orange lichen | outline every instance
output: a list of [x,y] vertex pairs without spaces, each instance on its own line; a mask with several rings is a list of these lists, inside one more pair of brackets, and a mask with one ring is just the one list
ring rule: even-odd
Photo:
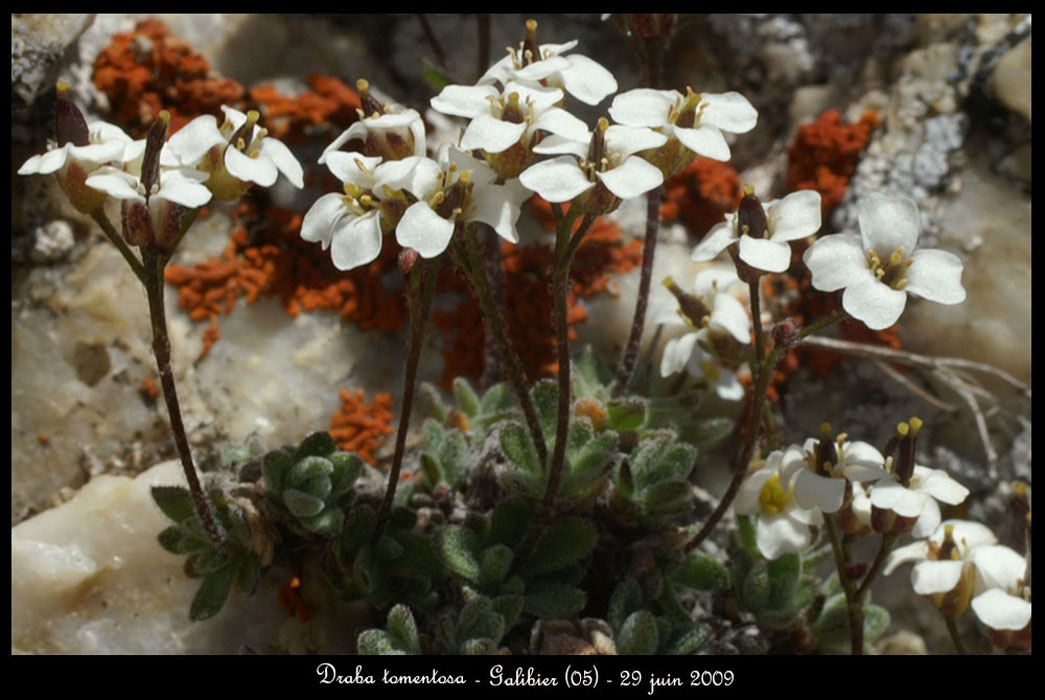
[[49,442],[49,437],[44,433],[38,433],[36,436],[37,441],[42,445],[47,445]]
[[840,203],[857,164],[860,154],[869,142],[872,133],[879,123],[877,113],[873,110],[865,112],[857,123],[843,124],[838,110],[831,109],[824,112],[816,121],[799,126],[796,136],[788,151],[789,163],[787,178],[787,190],[812,189],[818,191],[822,198],[822,209],[825,215]]
[[329,432],[342,450],[356,453],[371,465],[375,464],[374,452],[386,442],[387,436],[395,432],[391,424],[393,417],[391,410],[392,402],[391,394],[386,393],[376,393],[368,406],[363,390],[359,390],[353,393],[342,389],[339,394],[342,404],[340,409],[332,415]]
[[307,622],[314,617],[316,610],[307,604],[303,599],[300,592],[301,586],[301,581],[299,575],[294,575],[288,583],[279,590],[278,595],[278,600],[280,604],[290,617],[295,617],[299,619],[303,622]]
[[111,42],[94,61],[93,82],[98,89],[108,97],[114,120],[124,125],[132,136],[142,137],[161,110],[166,109],[171,113],[170,133],[174,133],[191,119],[203,114],[211,114],[222,119],[221,105],[242,106],[244,88],[235,81],[212,76],[209,62],[187,42],[172,36],[167,26],[158,20],[148,19],[138,23],[133,31],[116,34]]
[[702,237],[717,223],[724,221],[725,214],[736,210],[743,195],[739,177],[730,164],[699,156],[681,172],[669,179],[665,185],[664,196],[660,211],[662,222],[681,220],[695,237]]
[[250,89],[250,99],[261,106],[261,112],[266,118],[270,136],[292,143],[306,143],[306,130],[328,124],[343,129],[358,119],[357,109],[361,104],[358,92],[336,78],[318,74],[309,74],[305,80],[311,89],[293,97],[281,94],[271,84]]
[[158,395],[158,390],[154,380],[150,377],[144,377],[139,386],[139,390],[143,398],[147,402],[155,401]]
[[219,257],[190,266],[170,265],[165,270],[165,280],[178,288],[179,304],[194,321],[210,320],[200,358],[205,356],[220,336],[216,317],[231,312],[238,298],[243,297],[252,304],[262,297],[278,296],[285,311],[293,317],[302,311],[337,310],[343,319],[357,322],[362,329],[398,330],[406,324],[407,312],[401,289],[386,289],[382,277],[394,264],[399,247],[391,243],[371,265],[346,272],[337,271],[320,247],[300,239],[301,215],[271,206],[261,209],[248,198],[232,214],[235,224],[225,249]]

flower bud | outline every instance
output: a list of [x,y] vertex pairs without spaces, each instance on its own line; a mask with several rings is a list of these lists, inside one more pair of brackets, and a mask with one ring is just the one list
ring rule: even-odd
[[789,317],[775,324],[772,328],[772,336],[777,347],[786,348],[784,349],[795,347],[798,343],[798,328],[797,324],[793,318]]
[[76,146],[80,147],[90,145],[89,132],[86,121],[81,111],[69,98],[69,84],[60,81],[57,85],[57,99],[55,105],[55,135],[58,148],[70,143]]
[[419,256],[416,250],[408,247],[403,247],[398,255],[397,262],[400,272],[404,279],[409,279],[412,270]]
[[744,193],[738,209],[738,232],[742,235],[747,235],[753,238],[764,238],[768,228],[768,224],[765,211],[760,201],[754,194],[754,188],[748,184],[744,189]]

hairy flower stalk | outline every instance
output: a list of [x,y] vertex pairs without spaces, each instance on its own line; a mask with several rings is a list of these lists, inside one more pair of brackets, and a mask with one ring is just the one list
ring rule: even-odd
[[[401,470],[415,389],[416,377],[425,329],[438,275],[437,264],[416,258],[408,280],[409,289],[408,296],[411,319],[411,327],[401,410],[392,464],[389,474],[386,492],[378,513],[373,538],[374,543],[380,538],[390,513]],[[406,248],[401,255],[401,263],[406,255],[417,256]]]

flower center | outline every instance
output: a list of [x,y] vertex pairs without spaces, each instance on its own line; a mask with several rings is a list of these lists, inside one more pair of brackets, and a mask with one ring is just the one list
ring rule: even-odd
[[898,291],[903,290],[907,283],[905,273],[913,262],[913,258],[905,257],[904,247],[900,247],[895,250],[884,263],[875,250],[871,250],[868,254],[868,266],[878,281]]
[[706,103],[701,104],[701,98],[699,94],[693,92],[692,88],[687,85],[687,94],[674,106],[669,111],[668,122],[674,124],[681,128],[694,128],[699,122],[700,115],[707,105]]
[[782,486],[779,474],[774,474],[766,483],[760,492],[759,501],[764,511],[771,514],[779,512],[787,505],[791,498],[793,488],[789,488],[785,491]]

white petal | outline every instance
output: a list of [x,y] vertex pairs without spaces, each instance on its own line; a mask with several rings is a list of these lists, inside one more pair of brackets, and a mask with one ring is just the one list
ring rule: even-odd
[[226,105],[222,105],[221,108],[227,120],[230,121],[233,127],[232,131],[234,132],[240,128],[247,120],[247,115],[244,113],[232,107]]
[[497,173],[489,165],[450,143],[444,143],[440,153],[439,164],[445,172],[451,164],[457,165],[457,172],[467,171],[471,173],[471,182],[480,185],[490,184],[497,180]]
[[728,401],[738,401],[744,397],[744,389],[736,373],[724,367],[719,367],[717,374],[713,382],[713,387],[716,394],[719,398]]
[[993,532],[986,526],[979,522],[953,519],[943,522],[933,534],[931,539],[938,544],[943,542],[947,527],[953,527],[952,533],[955,542],[962,546],[966,550],[983,545],[992,545],[997,543],[997,539]]
[[756,238],[745,235],[740,237],[739,250],[739,256],[747,264],[757,269],[777,273],[786,271],[790,265],[791,257],[791,249],[788,243],[779,242],[775,240]]
[[1025,558],[1010,548],[1003,545],[982,545],[973,549],[969,556],[972,561],[976,566],[977,584],[977,591],[992,588],[1001,588],[1013,592],[1024,580],[1026,576],[1027,564]]
[[85,184],[89,187],[103,192],[118,199],[125,200],[134,200],[144,202],[145,198],[137,190],[138,179],[132,175],[111,167],[105,167],[93,173],[86,178]]
[[716,127],[708,125],[702,125],[695,128],[684,128],[672,125],[672,132],[679,141],[688,149],[700,155],[720,161],[728,161],[731,157],[729,148],[721,132]]
[[657,187],[664,182],[663,174],[660,169],[638,156],[629,156],[617,167],[604,172],[595,173],[611,192],[622,199],[632,199]]
[[487,114],[473,119],[465,131],[460,146],[463,150],[481,149],[491,153],[501,153],[518,142],[528,126],[524,123],[515,123],[503,121]]
[[995,587],[972,599],[971,606],[979,619],[990,628],[998,630],[1023,630],[1032,620],[1032,606],[1030,602],[1009,594]]
[[426,202],[422,201],[410,206],[403,215],[396,229],[396,237],[401,246],[413,248],[423,258],[432,258],[442,253],[448,245],[454,230],[454,223],[440,217]]
[[843,457],[840,466],[842,472],[848,480],[861,482],[881,479],[887,475],[883,468],[885,459],[876,448],[868,443],[861,441],[843,443]]
[[95,121],[87,123],[91,141],[97,143],[112,141],[118,141],[128,143],[132,141],[131,137],[119,127],[113,124],[102,121]]
[[941,513],[938,504],[931,498],[926,498],[923,509],[910,533],[914,538],[921,538],[929,536],[938,526],[941,520]]
[[572,200],[595,185],[585,177],[573,156],[560,156],[555,158],[532,165],[520,174],[519,180],[527,188],[538,193],[541,197],[550,202],[559,203]]
[[515,93],[519,95],[520,104],[531,103],[535,112],[540,113],[563,100],[564,94],[562,90],[556,87],[544,86],[538,83],[514,81],[509,81],[500,93],[507,99],[510,94]]
[[365,138],[366,132],[365,120],[358,120],[352,124],[344,131],[330,144],[326,147],[317,162],[321,164],[325,164],[329,153],[337,152],[344,143],[357,138]]
[[497,89],[488,85],[467,86],[461,85],[446,85],[437,96],[431,98],[430,103],[433,109],[444,114],[463,117],[474,118],[484,114],[490,115],[490,105],[489,98],[497,98],[500,94]]
[[702,110],[700,117],[701,123],[710,125],[719,129],[735,133],[746,133],[755,127],[758,115],[756,110],[745,97],[735,91],[721,94],[701,94],[701,104]]
[[192,209],[200,207],[210,201],[212,194],[209,188],[190,177],[186,177],[175,171],[169,171],[161,175],[161,189],[152,197],[159,197]]
[[375,169],[374,174],[375,179],[373,187],[375,192],[382,196],[385,186],[393,191],[404,190],[421,199],[427,199],[433,195],[440,183],[439,175],[443,172],[441,167],[432,159],[425,157],[412,156],[398,161],[388,161],[381,164]]
[[867,263],[861,240],[858,234],[849,231],[836,234],[828,235],[818,239],[807,249],[803,256],[803,261],[811,273],[811,284],[815,289],[826,292],[836,291],[850,284],[854,277],[854,271],[867,270]]
[[907,562],[912,561],[925,560],[929,552],[929,547],[927,541],[918,541],[895,549],[890,553],[887,559],[885,568],[883,573],[888,576],[899,566]]
[[585,123],[565,110],[557,107],[550,107],[540,114],[533,123],[535,127],[567,139],[587,144],[590,138],[590,134]]
[[558,56],[552,56],[536,61],[520,69],[511,71],[517,80],[536,81],[540,81],[552,75],[570,67],[570,62],[566,57]]
[[906,304],[906,293],[892,289],[874,278],[868,269],[864,268],[864,273],[857,277],[845,290],[842,301],[844,310],[861,321],[871,330],[881,330],[896,323]]
[[[368,190],[374,186],[373,176],[376,169],[381,163],[382,157],[367,157],[357,152],[331,151],[325,155],[325,163],[332,174],[342,182],[355,185]],[[362,163],[364,168],[360,168],[358,163]]]
[[862,200],[859,206],[858,218],[865,251],[876,251],[884,262],[897,248],[903,248],[906,254],[910,254],[915,248],[920,228],[920,216],[916,203],[904,196],[895,197],[887,196],[880,193],[872,193]]
[[931,249],[922,249],[914,252],[911,265],[906,274],[907,282],[905,290],[932,301],[945,304],[957,304],[965,301],[966,293],[961,283],[963,267],[961,260],[955,255],[946,251]]
[[769,235],[774,241],[789,241],[807,237],[816,233],[821,227],[821,195],[814,190],[799,190],[771,203],[766,206],[766,211]]
[[647,128],[641,128],[618,125],[610,125],[605,132],[605,143],[608,151],[619,154],[623,157],[649,149],[658,148],[667,142],[667,136]]
[[794,488],[794,497],[796,501],[802,508],[809,509],[815,508],[827,513],[834,513],[840,508],[844,499],[845,483],[844,479],[824,477],[805,469],[798,474]]
[[572,55],[567,58],[569,66],[560,70],[563,87],[569,93],[586,104],[595,105],[602,101],[605,97],[617,91],[618,85],[613,75],[605,68],[593,60],[583,55]]
[[274,138],[264,138],[261,142],[259,159],[268,158],[276,167],[293,185],[299,189],[303,187],[303,171],[301,165],[286,145]]
[[904,487],[896,482],[889,480],[882,480],[873,486],[870,495],[870,501],[875,507],[891,510],[904,517],[916,517],[921,515],[926,506],[928,496]]
[[679,93],[672,91],[657,90],[646,88],[638,88],[615,96],[609,109],[609,115],[617,123],[634,127],[654,127],[667,126],[669,111],[681,97]]
[[742,515],[751,515],[761,511],[760,494],[766,482],[775,474],[775,470],[763,468],[748,475],[741,484],[733,504],[735,513]]
[[324,250],[329,247],[335,226],[342,217],[352,215],[344,204],[343,196],[337,193],[329,193],[320,197],[304,215],[301,226],[300,235],[305,241],[314,242],[321,242]]
[[915,565],[912,570],[911,578],[914,591],[921,595],[930,595],[936,593],[945,593],[954,589],[960,580],[964,562],[947,560],[949,561],[924,561]]
[[751,321],[743,305],[734,296],[721,292],[714,296],[713,306],[709,327],[718,327],[732,335],[738,342],[746,344],[751,342]]
[[491,66],[477,82],[477,85],[484,85],[496,82],[504,83],[508,81],[513,70],[512,63],[512,59],[510,55],[506,55]]
[[661,376],[666,377],[678,373],[684,369],[693,353],[698,336],[697,333],[686,333],[680,337],[670,339],[665,345],[662,355],[660,369]]
[[794,553],[799,552],[811,543],[811,532],[807,526],[792,519],[783,513],[769,515],[763,512],[759,517],[756,529],[756,543],[760,552],[768,559],[774,560],[787,553]]
[[969,490],[951,477],[945,471],[930,469],[916,465],[912,479],[912,486],[917,479],[917,489],[944,503],[956,505],[962,502],[969,494]]
[[121,158],[126,146],[126,142],[115,141],[111,141],[106,143],[90,144],[83,146],[79,146],[67,145],[69,156],[74,159],[94,163],[105,163],[117,160]]
[[331,247],[331,258],[334,265],[341,270],[348,270],[370,263],[379,256],[383,239],[379,212],[375,210],[359,217],[349,215],[336,220],[333,225]]
[[536,145],[532,147],[533,153],[544,155],[571,154],[579,158],[585,158],[589,149],[589,140],[580,141],[555,134],[551,134],[546,136]]
[[694,293],[699,296],[711,296],[717,293],[725,292],[733,284],[739,282],[739,278],[734,270],[721,268],[707,268],[698,272],[694,281]]
[[203,115],[192,120],[171,136],[167,142],[166,147],[161,154],[161,164],[166,165],[163,161],[163,157],[169,149],[174,161],[171,165],[192,166],[197,165],[211,148],[220,144],[224,144],[226,140],[220,131],[215,117],[211,115]]
[[274,163],[268,158],[259,157],[253,158],[230,146],[225,153],[225,165],[229,173],[238,179],[245,182],[253,182],[263,187],[268,187],[275,183],[278,176],[278,170]]
[[698,262],[708,261],[713,259],[730,245],[737,240],[733,227],[729,221],[715,225],[701,240],[691,253],[691,260]]
[[515,224],[520,214],[519,206],[512,195],[505,186],[495,185],[481,185],[474,188],[470,202],[472,209],[469,220],[481,221],[490,225],[502,238],[516,244],[519,239],[518,234],[515,229]]

